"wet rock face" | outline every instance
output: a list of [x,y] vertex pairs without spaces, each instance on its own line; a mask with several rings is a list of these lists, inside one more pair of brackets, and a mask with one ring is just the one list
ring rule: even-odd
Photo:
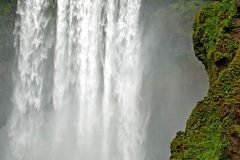
[[239,152],[240,146],[240,125],[232,125],[228,132],[228,142],[229,144],[228,153],[230,156],[231,154],[234,160],[239,160],[240,158],[240,150]]
[[14,49],[13,44],[14,38],[13,33],[15,22],[15,14],[17,2],[16,0],[1,0],[0,3],[0,56],[0,129],[5,125],[8,117],[11,111],[11,104],[12,76],[12,68],[14,57]]
[[228,155],[232,157],[232,159],[237,160],[239,160],[240,158],[240,150],[239,152],[240,146],[240,104],[230,105],[225,104],[222,108],[221,113],[221,117],[223,120],[226,119],[230,120],[233,122],[232,125],[230,125],[226,126],[225,134],[227,138],[228,146],[226,150],[226,155]]
[[240,1],[238,0],[237,1],[237,7],[239,13],[240,11]]
[[207,4],[197,13],[193,28],[194,30],[193,38],[196,57],[203,62],[208,73],[210,86],[208,94],[203,100],[197,104],[188,120],[185,132],[179,132],[171,144],[171,159],[174,160],[190,159],[213,160],[240,160],[240,95],[240,49],[239,45],[240,39],[240,0],[223,0],[221,1],[215,1]]

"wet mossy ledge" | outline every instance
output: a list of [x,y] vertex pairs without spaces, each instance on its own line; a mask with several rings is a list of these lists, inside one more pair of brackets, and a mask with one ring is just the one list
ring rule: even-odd
[[215,1],[205,4],[197,14],[194,22],[193,29],[194,29],[193,38],[195,53],[197,57],[204,65],[209,77],[209,85],[210,87],[207,96],[201,101],[197,105],[188,119],[185,131],[178,132],[176,137],[171,144],[171,160],[240,160],[240,44],[240,0],[224,0],[220,1]]

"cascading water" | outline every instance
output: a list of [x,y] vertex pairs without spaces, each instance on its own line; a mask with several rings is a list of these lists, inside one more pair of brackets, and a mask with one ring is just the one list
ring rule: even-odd
[[19,0],[17,13],[19,17],[15,28],[17,57],[17,72],[15,72],[16,82],[13,98],[15,107],[9,127],[10,145],[9,154],[6,159],[13,160],[80,160],[139,160],[144,159],[144,125],[145,119],[139,108],[141,80],[141,74],[140,38],[138,31],[140,0],[97,0],[93,1],[79,0],[57,0],[56,24],[53,26],[54,19],[49,12],[54,1],[46,0]]
[[[133,160],[140,160],[144,158],[142,147],[143,133],[141,133],[142,126],[141,125],[141,118],[137,102],[139,99],[139,95],[141,82],[140,63],[139,46],[138,23],[138,14],[140,6],[140,0],[124,0],[120,1],[109,1],[107,11],[107,24],[106,51],[104,67],[104,102],[103,100],[104,134],[106,154],[114,153],[113,149],[109,150],[108,145],[110,143],[116,143],[120,159]],[[110,159],[115,159],[116,152]]]
[[41,132],[44,122],[44,108],[47,103],[48,95],[46,91],[47,84],[45,82],[48,78],[47,72],[48,68],[49,54],[52,47],[52,43],[53,39],[47,35],[51,33],[51,27],[49,27],[50,22],[50,18],[46,16],[47,11],[49,4],[49,2],[45,0],[19,0],[17,13],[20,17],[16,24],[16,28],[15,32],[16,38],[16,44],[15,44],[17,56],[17,72],[15,72],[15,89],[13,95],[13,100],[15,107],[9,129],[9,136],[11,140],[9,145],[10,149],[10,153],[8,159],[29,159],[31,156],[34,160],[38,148],[38,144],[42,141]]

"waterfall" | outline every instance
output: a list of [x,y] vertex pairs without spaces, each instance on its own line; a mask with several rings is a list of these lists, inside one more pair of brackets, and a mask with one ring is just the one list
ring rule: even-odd
[[42,131],[44,123],[44,112],[49,96],[48,94],[47,83],[49,75],[46,73],[50,71],[48,65],[50,58],[50,52],[53,46],[52,45],[53,39],[50,25],[51,19],[47,14],[50,2],[43,0],[18,0],[18,6],[17,13],[19,17],[16,23],[15,33],[16,63],[16,67],[14,71],[14,76],[15,88],[13,94],[13,102],[15,106],[9,128],[9,136],[11,140],[9,146],[10,153],[8,159],[22,159],[26,160],[31,158],[34,159],[40,143],[42,143]]
[[138,105],[141,79],[140,68],[139,42],[138,31],[138,13],[140,5],[140,0],[133,0],[111,1],[108,2],[107,15],[107,23],[106,51],[104,67],[104,102],[103,100],[104,134],[105,144],[104,148],[107,155],[114,152],[113,149],[109,151],[108,144],[111,143],[116,143],[118,151],[112,155],[110,159],[115,159],[114,156],[119,152],[120,159],[133,160],[139,160],[143,159],[142,150],[142,133],[140,133],[140,115]]
[[79,0],[57,0],[57,12],[55,17],[51,12],[54,1],[48,0],[19,0],[17,12],[18,18],[15,29],[16,66],[14,72],[15,88],[13,94],[13,101],[15,106],[9,126],[9,135],[10,139],[8,160],[80,160],[145,160],[144,145],[145,134],[144,130],[145,118],[139,107],[142,74],[139,27],[139,12],[141,4],[141,0],[97,0],[93,1]]

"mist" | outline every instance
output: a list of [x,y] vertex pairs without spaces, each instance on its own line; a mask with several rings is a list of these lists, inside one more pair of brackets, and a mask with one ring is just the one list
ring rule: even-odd
[[[169,158],[170,154],[169,150],[171,141],[177,132],[184,129],[187,119],[197,102],[202,99],[206,95],[208,87],[208,79],[207,74],[202,63],[195,58],[192,39],[192,27],[194,15],[200,6],[194,7],[189,10],[187,9],[187,5],[182,1],[175,2],[165,1],[147,1],[143,3],[142,14],[142,25],[143,23],[142,39],[143,43],[142,48],[144,59],[144,78],[142,86],[142,96],[144,100],[143,106],[149,108],[148,110],[151,115],[148,123],[146,143],[147,155],[146,159],[151,160],[165,160]],[[171,8],[173,4],[181,6],[178,8]],[[187,11],[185,11],[181,7],[185,6]]]
[[[9,57],[9,64],[1,63],[6,68],[5,72],[11,72],[11,74],[0,73],[0,75],[5,75],[0,95],[0,156],[5,160],[69,160],[167,160],[170,156],[170,142],[178,131],[184,129],[187,119],[197,102],[206,95],[208,87],[208,80],[206,72],[203,66],[194,55],[192,40],[192,26],[194,15],[200,6],[190,1],[162,0],[136,0],[129,4],[127,0],[91,2],[59,0],[57,13],[52,13],[47,0],[33,0],[23,1],[19,1],[14,34],[9,40],[15,38],[15,46],[11,45],[11,50],[15,49],[15,55]],[[29,10],[24,10],[27,5]]]

